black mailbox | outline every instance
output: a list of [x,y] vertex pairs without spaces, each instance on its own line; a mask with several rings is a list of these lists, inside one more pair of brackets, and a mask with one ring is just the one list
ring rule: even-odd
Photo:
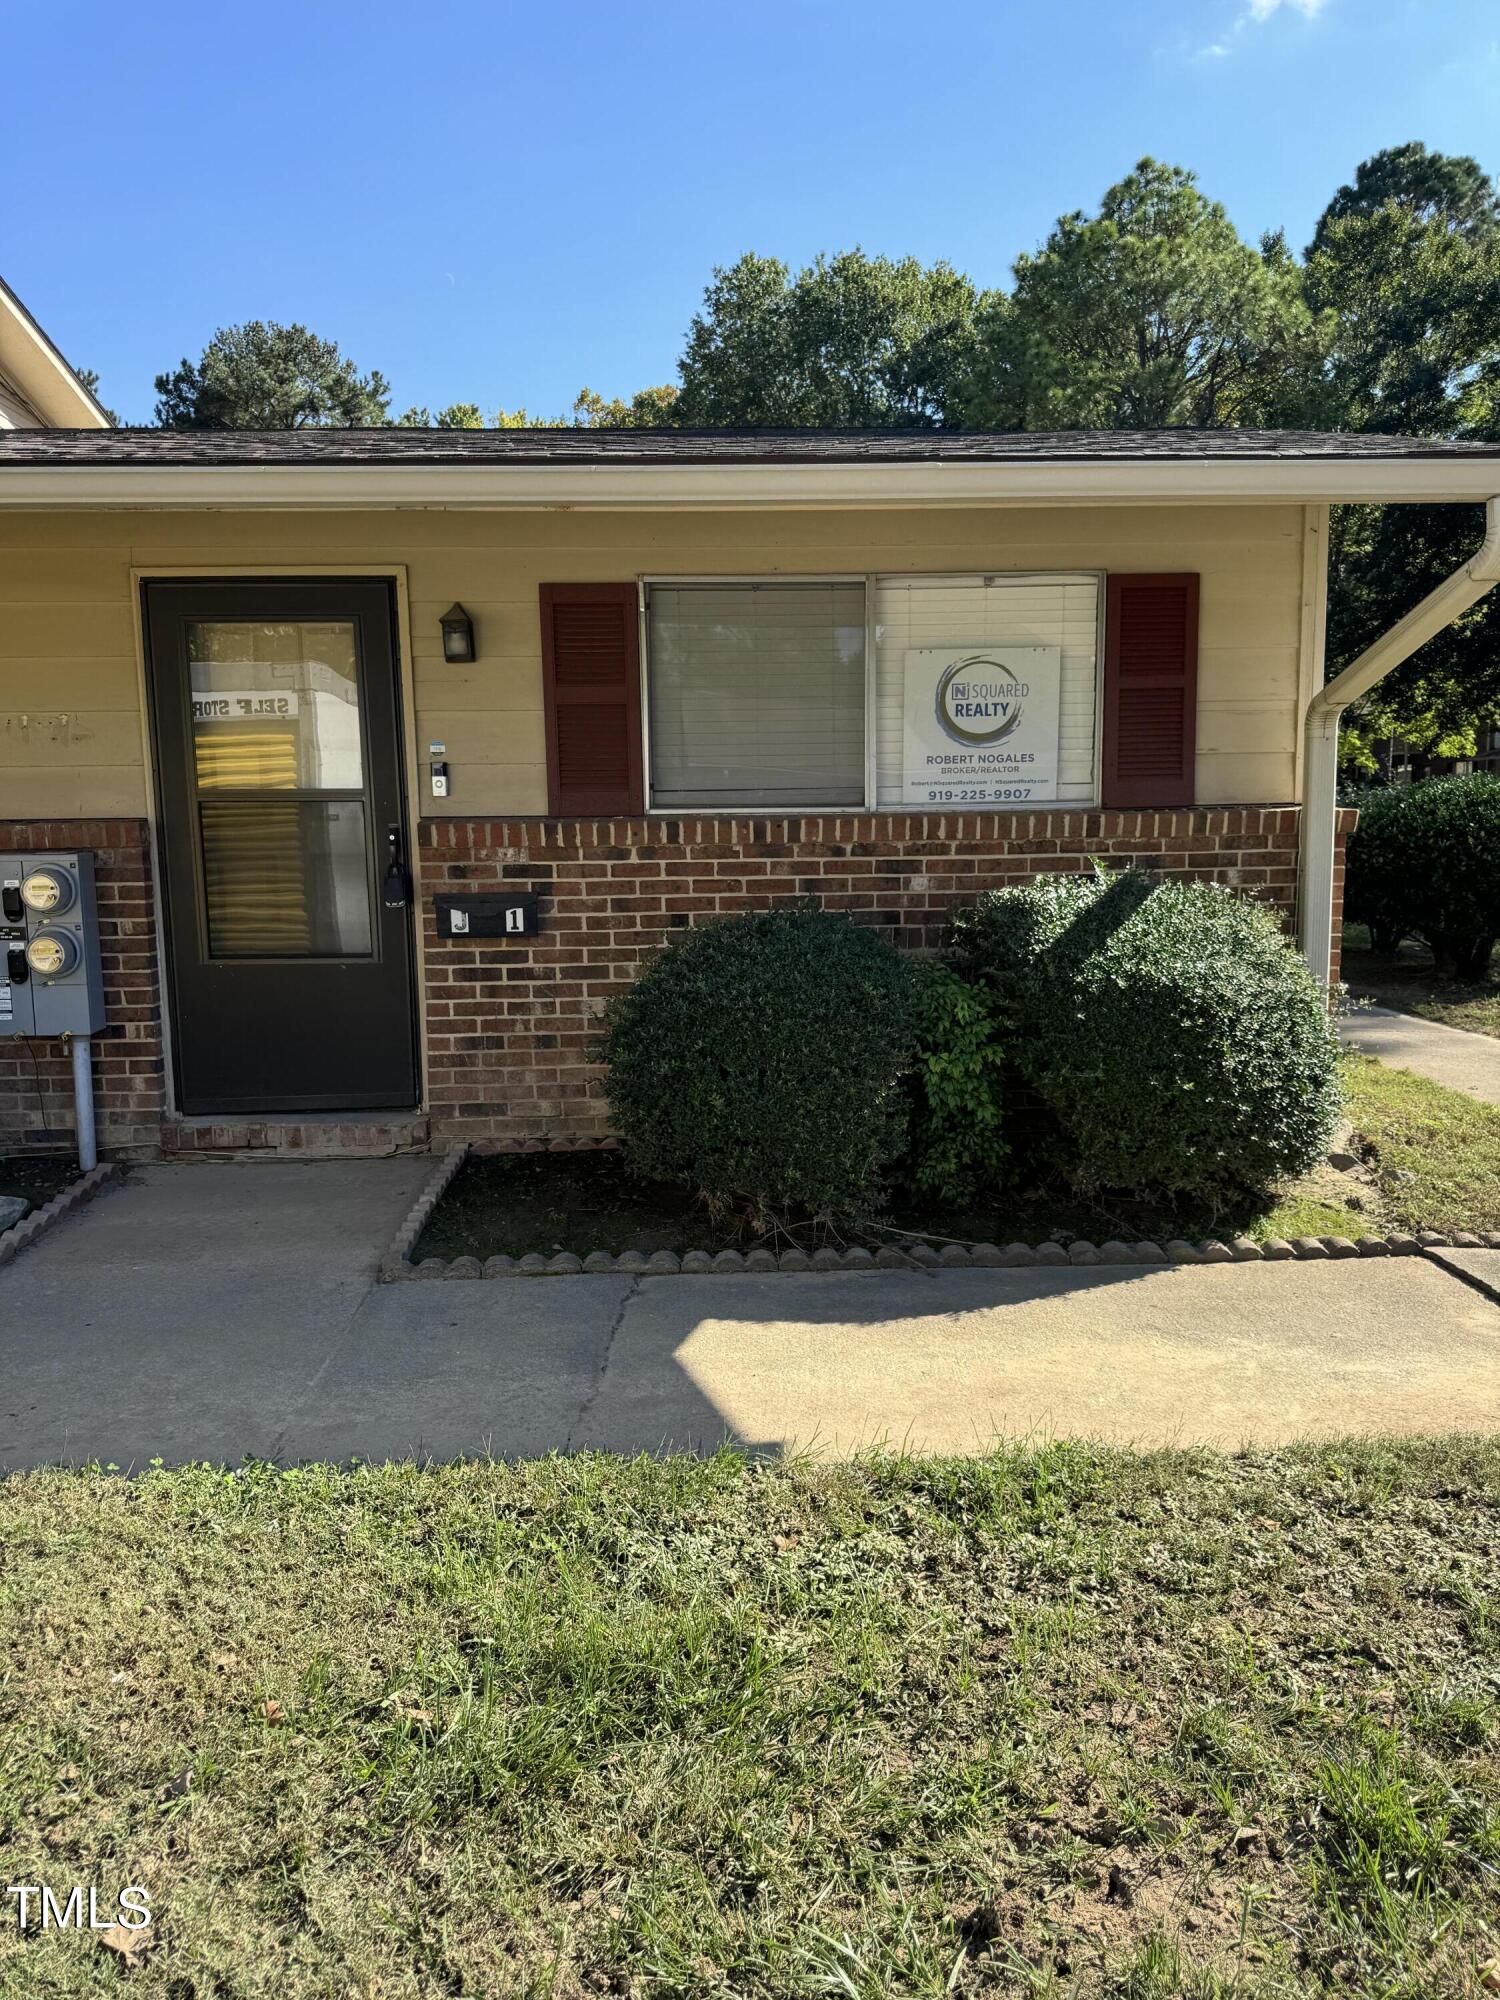
[[477,894],[439,895],[434,898],[438,936],[445,938],[472,938],[501,940],[534,936],[539,930],[537,897],[530,894]]

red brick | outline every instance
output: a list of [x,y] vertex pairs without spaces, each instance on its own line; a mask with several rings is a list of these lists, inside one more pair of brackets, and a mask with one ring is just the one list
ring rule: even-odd
[[[470,886],[503,886],[503,868],[551,867],[550,879],[537,880],[543,930],[537,939],[488,951],[481,966],[428,933],[429,1018],[461,1019],[473,1033],[429,1036],[435,1137],[584,1137],[606,1130],[599,1066],[591,1062],[603,1004],[627,985],[662,939],[692,920],[772,905],[808,892],[885,930],[903,949],[930,950],[941,943],[955,908],[984,890],[1046,871],[1077,872],[1101,854],[1179,874],[1234,882],[1265,898],[1289,924],[1295,900],[1298,815],[1295,809],[1250,807],[1151,812],[1068,809],[1021,813],[684,816],[613,822],[430,822],[422,828],[419,857],[427,890],[446,878],[439,856],[461,853]],[[511,1030],[501,1037],[483,1030],[499,1020]]]
[[[95,856],[108,1025],[96,1040],[94,1061],[100,1142],[105,1151],[154,1151],[159,1146],[165,1097],[148,827],[143,820],[0,822],[0,852],[90,850]],[[0,1041],[0,1145],[24,1144],[43,1126],[42,1142],[66,1140],[73,1131],[71,1064],[60,1043]]]

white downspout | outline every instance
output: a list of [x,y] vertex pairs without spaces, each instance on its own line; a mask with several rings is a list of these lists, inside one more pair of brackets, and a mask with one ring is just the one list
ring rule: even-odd
[[1487,500],[1486,535],[1477,552],[1314,696],[1307,709],[1299,898],[1303,953],[1314,975],[1326,990],[1331,979],[1338,737],[1343,710],[1486,595],[1500,580],[1500,495]]

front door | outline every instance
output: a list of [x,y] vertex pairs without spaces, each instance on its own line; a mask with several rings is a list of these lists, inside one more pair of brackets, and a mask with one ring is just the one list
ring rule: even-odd
[[418,1099],[410,910],[408,906],[392,588],[379,580],[163,581],[145,585],[146,651],[159,774],[161,856],[178,1106],[185,1114],[252,1114],[413,1107]]

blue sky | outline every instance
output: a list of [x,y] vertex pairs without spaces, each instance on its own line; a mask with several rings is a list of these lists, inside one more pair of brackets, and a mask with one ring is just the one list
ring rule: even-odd
[[67,8],[15,4],[5,11],[8,85],[0,115],[0,272],[129,422],[151,420],[153,374],[200,349],[217,325],[253,317],[302,320],[393,381],[393,409],[465,399],[557,416],[584,383],[611,395],[669,379],[711,269],[750,248],[797,263],[842,247],[949,260],[985,284],[1004,282],[1015,251],[1036,245],[1060,211],[1088,206],[1144,152],[1192,167],[1248,237],[1281,224],[1300,247],[1328,195],[1373,150],[1414,137],[1500,170],[1500,17],[1493,0],[753,0],[486,5],[477,0],[260,0],[253,6],[78,0]]

